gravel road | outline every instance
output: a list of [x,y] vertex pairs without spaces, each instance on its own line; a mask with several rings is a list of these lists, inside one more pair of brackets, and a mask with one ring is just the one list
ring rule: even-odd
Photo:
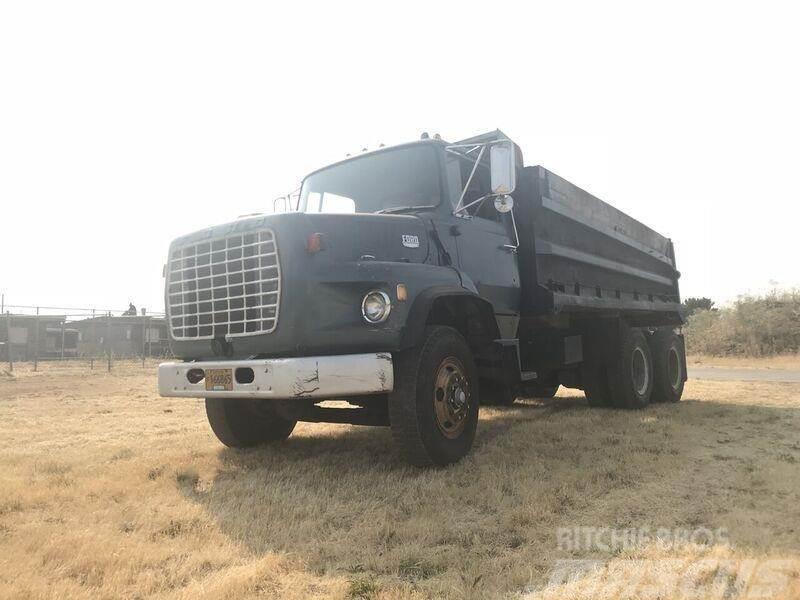
[[755,369],[739,368],[717,367],[688,367],[688,374],[689,378],[705,380],[736,381],[758,381],[769,382],[800,383],[800,370],[770,369]]

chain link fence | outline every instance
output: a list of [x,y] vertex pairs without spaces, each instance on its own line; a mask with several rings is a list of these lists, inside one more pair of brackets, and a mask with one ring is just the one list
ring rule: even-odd
[[59,365],[73,367],[84,366],[89,369],[104,369],[111,371],[116,363],[137,364],[146,367],[150,359],[170,356],[165,314],[142,309],[139,313],[132,305],[126,310],[87,308],[16,305],[4,305],[0,312],[0,362],[5,363],[10,373],[16,364],[23,363],[34,371],[38,370],[41,363],[47,363],[50,368]]

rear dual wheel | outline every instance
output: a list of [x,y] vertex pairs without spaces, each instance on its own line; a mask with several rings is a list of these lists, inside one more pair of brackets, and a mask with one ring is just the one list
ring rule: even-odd
[[617,350],[606,363],[590,365],[584,370],[584,389],[589,405],[595,407],[605,407],[610,406],[627,409],[642,409],[652,402],[675,402],[681,399],[685,380],[684,366],[685,362],[683,341],[671,329],[659,330],[653,335],[648,337],[641,330],[622,325]]
[[613,406],[611,393],[608,381],[608,370],[605,364],[590,364],[584,368],[583,372],[584,386],[584,392],[589,406],[594,408],[609,407]]
[[673,329],[663,329],[655,332],[650,339],[650,344],[653,360],[654,384],[651,402],[676,402],[680,400],[682,395],[686,378],[685,367],[685,351],[682,337],[674,333]]
[[654,384],[653,365],[652,356],[647,339],[642,331],[624,326],[620,333],[620,342],[618,350],[608,367],[608,382],[611,401],[615,407],[629,409],[640,409],[645,407],[649,404]]

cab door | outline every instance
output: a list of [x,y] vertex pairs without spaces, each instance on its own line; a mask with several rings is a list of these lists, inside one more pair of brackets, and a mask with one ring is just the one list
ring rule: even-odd
[[[453,210],[457,206],[465,185],[469,185],[462,204],[469,209],[449,216],[449,232],[457,250],[459,269],[470,278],[475,285],[479,294],[493,305],[502,338],[515,338],[519,318],[521,298],[519,269],[515,247],[517,243],[510,214],[500,214],[494,207],[492,199],[487,196],[490,186],[488,166],[480,165],[473,178],[469,178],[474,162],[448,155],[446,164],[447,184]],[[477,202],[481,197],[486,200]]]
[[[521,298],[519,270],[515,248],[517,243],[510,214],[501,214],[495,209],[491,198],[487,197],[491,186],[488,162],[484,161],[470,178],[475,163],[466,158],[450,154],[445,157],[446,190],[451,205],[446,218],[447,238],[457,251],[459,269],[472,280],[480,296],[492,303],[502,338],[517,338]],[[461,210],[458,215],[453,214],[463,193],[464,197],[462,206],[468,206],[467,210]],[[468,186],[465,194],[463,186]]]
[[498,219],[493,220],[477,216],[466,218],[454,217],[451,233],[455,238],[458,255],[459,268],[472,280],[481,296],[491,302],[494,309],[503,338],[516,338],[516,327],[520,310],[520,282],[517,255],[512,249],[515,243],[510,225],[510,216],[497,213]]

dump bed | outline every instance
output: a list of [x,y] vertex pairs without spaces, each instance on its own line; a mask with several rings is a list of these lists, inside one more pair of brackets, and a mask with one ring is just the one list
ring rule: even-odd
[[659,313],[659,322],[677,324],[682,321],[676,264],[672,242],[657,232],[543,167],[535,166],[522,169],[516,194],[521,266],[525,296],[523,314],[536,315],[566,311],[602,311],[638,314]]

